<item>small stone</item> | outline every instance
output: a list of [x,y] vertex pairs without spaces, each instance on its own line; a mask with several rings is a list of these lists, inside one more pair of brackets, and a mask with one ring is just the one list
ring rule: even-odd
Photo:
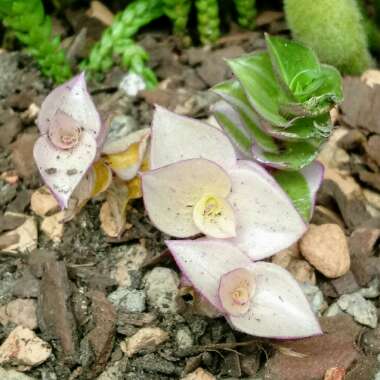
[[182,378],[181,380],[216,380],[216,377],[214,376],[210,373],[202,368],[198,368],[198,369]]
[[164,313],[170,312],[173,313],[177,312],[178,308],[178,304],[177,300],[178,294],[178,287],[180,282],[177,273],[169,268],[160,267],[156,267],[144,276],[143,282],[145,286],[148,301],[149,305],[159,310]]
[[315,274],[314,269],[309,263],[304,260],[293,260],[290,264],[287,269],[293,276],[296,280],[302,283],[307,283],[313,285],[317,284],[316,283],[316,278]]
[[[131,361],[131,365],[135,368],[140,372],[144,371],[155,374],[155,375],[147,379],[145,375],[141,380],[154,380],[163,378],[157,374],[172,375],[176,374],[177,376],[181,369],[171,361],[165,359],[159,355],[154,353],[150,353],[143,356],[137,357]],[[126,380],[136,380],[138,376],[134,375],[134,376],[126,378]]]
[[6,325],[11,322],[17,325],[20,325],[26,328],[33,330],[37,327],[36,307],[36,303],[34,300],[22,299],[16,299],[4,306],[0,307],[0,324]]
[[361,289],[359,292],[364,298],[377,298],[380,294],[379,283],[379,279],[380,278],[376,277],[368,284],[370,285],[366,288]]
[[126,93],[127,95],[131,97],[135,97],[139,92],[145,90],[146,86],[146,85],[142,77],[135,73],[131,72],[130,72],[123,77],[119,85],[119,89]]
[[136,312],[140,313],[145,311],[145,302],[146,296],[144,291],[140,290],[131,289],[125,288],[119,288],[110,294],[109,294],[108,298],[111,303],[118,309],[124,312]]
[[320,272],[329,278],[335,278],[344,275],[350,269],[350,259],[347,241],[343,231],[338,225],[332,224],[325,224],[320,226],[310,225],[309,229],[302,238],[300,244],[301,253],[306,259],[312,265]]
[[32,193],[31,200],[31,208],[34,213],[42,217],[48,215],[52,214],[59,210],[59,206],[58,203],[50,191],[46,186],[43,186],[38,189]]
[[333,367],[329,369],[328,369],[325,374],[324,380],[344,380],[346,372],[345,368],[337,367]]
[[125,379],[124,374],[126,372],[127,366],[127,362],[126,362],[122,360],[116,362],[111,365],[103,372],[97,377],[97,380],[123,380]]
[[58,243],[63,240],[62,239],[64,230],[64,222],[63,224],[64,216],[64,211],[62,211],[57,213],[50,216],[45,217],[42,222],[41,225],[41,230],[46,234],[49,239],[56,243]]
[[[27,253],[32,251],[37,248],[37,242],[38,234],[36,222],[33,217],[26,217],[25,222],[14,230],[6,233],[0,236],[0,238],[15,235],[19,236],[17,242],[6,247],[4,247],[4,250],[11,253],[15,253],[20,252]],[[18,214],[14,214],[8,213],[11,215],[20,215]],[[23,217],[24,215],[19,214]]]
[[338,146],[338,142],[348,133],[348,129],[344,128],[337,128],[332,134],[324,145],[317,159],[322,162],[325,167],[334,168],[342,168],[350,162],[350,158],[346,151]]
[[41,339],[31,330],[21,326],[17,326],[10,334],[0,347],[0,364],[10,364],[18,366],[21,370],[26,370],[33,366],[37,366],[47,360],[52,351],[50,345]]
[[337,303],[342,310],[354,317],[355,321],[361,324],[374,328],[377,326],[377,310],[375,306],[371,302],[366,300],[359,292],[351,294],[342,296],[338,299]]
[[375,214],[374,216],[380,216],[380,194],[376,191],[375,191],[368,189],[363,189],[363,193],[366,201],[368,205],[373,211],[371,212]]
[[327,304],[320,289],[316,286],[311,285],[306,283],[302,284],[302,282],[300,285],[304,293],[310,304],[312,309],[317,315],[321,315],[323,311],[327,308]]
[[116,259],[118,260],[116,264],[116,268],[111,272],[111,277],[115,279],[120,287],[131,287],[133,284],[133,276],[130,274],[140,269],[142,265],[148,257],[148,252],[144,246],[140,244],[136,244],[128,247],[121,247],[122,250],[116,253]]
[[340,314],[344,314],[343,310],[341,309],[337,303],[334,303],[330,305],[323,315],[325,316],[323,317],[332,317],[336,316]]
[[130,357],[137,353],[144,351],[148,349],[149,351],[153,350],[158,346],[166,341],[169,337],[168,333],[161,329],[157,327],[146,327],[141,329],[135,334],[131,337],[125,340],[121,345],[122,351],[126,353]]
[[0,367],[0,379],[5,380],[35,380],[35,378],[30,377],[13,369],[9,369],[7,370]]
[[304,260],[298,259],[299,255],[294,252],[290,250],[283,250],[272,257],[272,263],[276,264],[288,270],[293,276],[296,280],[302,283],[308,283],[312,285],[316,285],[316,279],[314,269],[309,263]]
[[193,345],[193,338],[190,329],[187,327],[182,327],[177,331],[176,336],[176,341],[177,345],[180,350],[185,350],[189,348]]

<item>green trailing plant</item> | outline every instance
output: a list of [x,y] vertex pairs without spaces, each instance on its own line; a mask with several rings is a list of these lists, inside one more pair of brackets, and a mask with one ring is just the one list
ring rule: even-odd
[[127,39],[123,41],[118,41],[113,47],[113,52],[121,56],[121,66],[126,69],[129,69],[129,71],[139,75],[142,79],[143,78],[147,88],[152,88],[156,86],[157,82],[156,77],[154,73],[146,64],[149,59],[149,55],[144,49],[131,39]]
[[241,26],[246,28],[249,29],[254,29],[255,25],[256,17],[256,0],[235,0],[235,4],[238,15],[238,21]]
[[[186,33],[188,20],[191,7],[191,0],[163,0],[164,4],[164,8],[165,14],[169,17],[173,24],[173,30],[174,34],[179,35],[182,39],[186,39]],[[185,44],[189,44],[191,41],[185,41]]]
[[[122,55],[121,63],[123,67],[143,76],[149,86],[156,82],[153,72],[145,66],[149,55],[131,40],[139,29],[164,14],[169,17],[173,24],[173,32],[179,36],[186,45],[191,42],[187,32],[187,26],[193,0],[136,0],[116,16],[112,25],[104,32],[100,41],[95,44],[88,59],[82,63],[81,67],[90,73],[105,73],[114,65],[114,55]],[[220,24],[218,0],[194,0],[197,12],[199,37],[202,44],[209,44],[214,42],[220,37]],[[256,9],[254,0],[235,0],[239,23],[244,27],[253,28],[255,24]],[[138,55],[135,57],[128,57],[132,53]]]
[[[125,10],[117,14],[111,26],[105,30],[100,41],[96,43],[92,49],[88,59],[81,64],[82,68],[87,70],[89,73],[104,72],[108,71],[114,64],[114,55],[119,55],[125,47],[128,53],[123,52],[122,62],[125,66],[134,63],[131,67],[133,69],[140,68],[136,71],[148,73],[148,70],[144,70],[142,67],[148,58],[147,53],[140,47],[133,43],[131,39],[138,31],[141,27],[149,23],[155,19],[163,15],[164,8],[161,0],[136,0],[127,6]],[[127,53],[138,55],[135,57],[127,57]],[[151,71],[147,77],[154,75]],[[152,82],[152,77],[147,83]]]
[[220,34],[220,23],[218,1],[216,0],[196,0],[195,3],[197,10],[198,27],[199,37],[202,44],[208,44],[214,42],[219,38]]
[[0,16],[5,26],[16,35],[19,41],[26,45],[28,52],[35,58],[39,65],[43,74],[52,79],[56,82],[60,83],[68,79],[71,75],[71,69],[66,59],[65,54],[60,45],[60,41],[59,37],[53,37],[52,32],[51,19],[45,13],[43,5],[41,0],[0,0]]
[[308,177],[321,178],[323,172],[319,164],[314,162],[321,146],[325,142],[332,130],[329,111],[343,99],[341,77],[337,69],[329,65],[321,64],[312,50],[297,42],[287,40],[283,38],[266,36],[267,50],[246,55],[227,61],[237,79],[218,84],[213,89],[223,100],[215,105],[214,114],[219,123],[245,156],[252,157],[257,161],[275,170],[274,176],[291,198],[305,219],[310,218],[313,202],[312,192],[308,184]]
[[332,2],[329,0],[305,0],[301,1],[295,0],[284,0],[284,6],[287,22],[294,38],[304,43],[308,46],[314,49],[321,61],[335,66],[345,74],[359,74],[371,65],[371,57],[368,50],[367,38],[359,8],[355,0],[336,0]]

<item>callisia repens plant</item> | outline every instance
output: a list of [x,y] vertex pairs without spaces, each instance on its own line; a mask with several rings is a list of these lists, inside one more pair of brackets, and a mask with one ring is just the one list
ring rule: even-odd
[[112,181],[112,170],[122,181],[130,181],[135,177],[142,164],[147,147],[147,141],[150,133],[149,129],[134,131],[125,136],[107,128],[106,123],[102,121],[87,89],[84,74],[82,73],[52,91],[43,102],[37,121],[40,136],[34,147],[34,157],[43,180],[57,200],[62,209],[69,208],[69,200],[75,201],[73,207],[79,210],[90,199],[107,190]]
[[143,195],[145,207],[152,222],[158,229],[174,237],[187,239],[166,241],[167,245],[179,267],[195,288],[216,308],[221,312],[235,329],[254,335],[279,338],[308,336],[321,333],[320,328],[299,286],[287,271],[276,265],[257,261],[270,256],[297,241],[306,230],[306,224],[287,195],[269,173],[259,164],[249,160],[238,159],[232,143],[222,131],[205,123],[173,113],[157,106],[153,120],[150,153],[150,170],[141,174]]
[[41,135],[34,148],[35,159],[44,180],[64,209],[76,192],[82,203],[104,191],[118,195],[113,207],[118,209],[119,220],[125,218],[126,202],[142,195],[146,211],[151,221],[158,229],[172,238],[165,242],[183,275],[198,293],[223,315],[234,329],[253,335],[274,338],[297,338],[320,334],[321,329],[297,281],[284,269],[274,264],[261,261],[297,242],[305,232],[314,207],[316,193],[322,181],[324,167],[313,159],[332,129],[328,112],[341,98],[341,79],[336,69],[320,64],[311,51],[300,44],[278,38],[267,37],[268,51],[247,55],[229,62],[237,78],[213,88],[224,99],[215,105],[214,114],[221,127],[176,114],[157,105],[151,127],[126,134],[112,126],[106,135],[106,130],[86,88],[84,76],[80,75],[52,92],[43,103],[38,120]]

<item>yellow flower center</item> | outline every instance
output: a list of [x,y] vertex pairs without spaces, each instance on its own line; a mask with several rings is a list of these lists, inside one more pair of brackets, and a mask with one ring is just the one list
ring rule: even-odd
[[240,305],[242,305],[246,304],[249,300],[250,296],[248,288],[248,284],[241,284],[241,285],[233,290],[232,294],[232,298],[234,302]]

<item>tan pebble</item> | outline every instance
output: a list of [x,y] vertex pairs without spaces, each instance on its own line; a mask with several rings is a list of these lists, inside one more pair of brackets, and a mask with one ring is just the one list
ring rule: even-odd
[[288,250],[283,250],[273,256],[271,261],[275,264],[280,266],[283,268],[287,268],[292,260],[292,252]]
[[50,216],[45,217],[41,224],[41,230],[47,235],[49,239],[55,242],[59,242],[62,240],[64,228],[64,224],[63,222],[64,216],[64,212],[62,211],[57,213]]
[[182,380],[216,380],[216,377],[214,376],[210,373],[202,368],[198,368],[198,369],[182,378]]
[[307,261],[303,260],[299,260],[295,259],[296,260],[291,261],[287,269],[294,277],[296,280],[302,283],[307,283],[313,285],[317,284],[316,283],[316,278],[314,269]]
[[[24,223],[17,228],[9,232],[5,233],[0,236],[3,238],[9,237],[12,235],[17,235],[18,237],[17,241],[8,246],[4,247],[3,250],[7,252],[14,253],[22,252],[27,254],[37,248],[37,244],[38,234],[37,225],[34,217],[29,217],[27,216]],[[13,213],[6,213],[6,215],[25,216],[25,215]]]
[[50,345],[41,339],[30,329],[19,326],[12,331],[0,347],[0,364],[9,364],[17,366],[21,370],[28,370],[30,367],[39,365],[48,359],[52,351]]
[[33,330],[37,327],[36,307],[36,303],[34,300],[26,299],[17,299],[8,303],[7,305],[0,307],[0,324],[6,325],[11,322]]
[[337,278],[347,273],[350,267],[350,259],[348,245],[346,237],[342,229],[337,224],[325,224],[320,226],[310,225],[309,229],[302,238],[300,244],[300,249],[302,254],[308,262],[314,266],[317,270],[329,278]]
[[141,329],[135,334],[124,342],[125,344],[121,345],[121,349],[129,356],[133,356],[134,354],[147,349],[151,350],[152,349],[166,341],[169,337],[168,333],[161,329],[157,327],[146,327]]
[[31,200],[31,208],[34,213],[40,216],[44,216],[55,212],[59,210],[59,206],[57,201],[46,186],[43,186],[32,193]]

